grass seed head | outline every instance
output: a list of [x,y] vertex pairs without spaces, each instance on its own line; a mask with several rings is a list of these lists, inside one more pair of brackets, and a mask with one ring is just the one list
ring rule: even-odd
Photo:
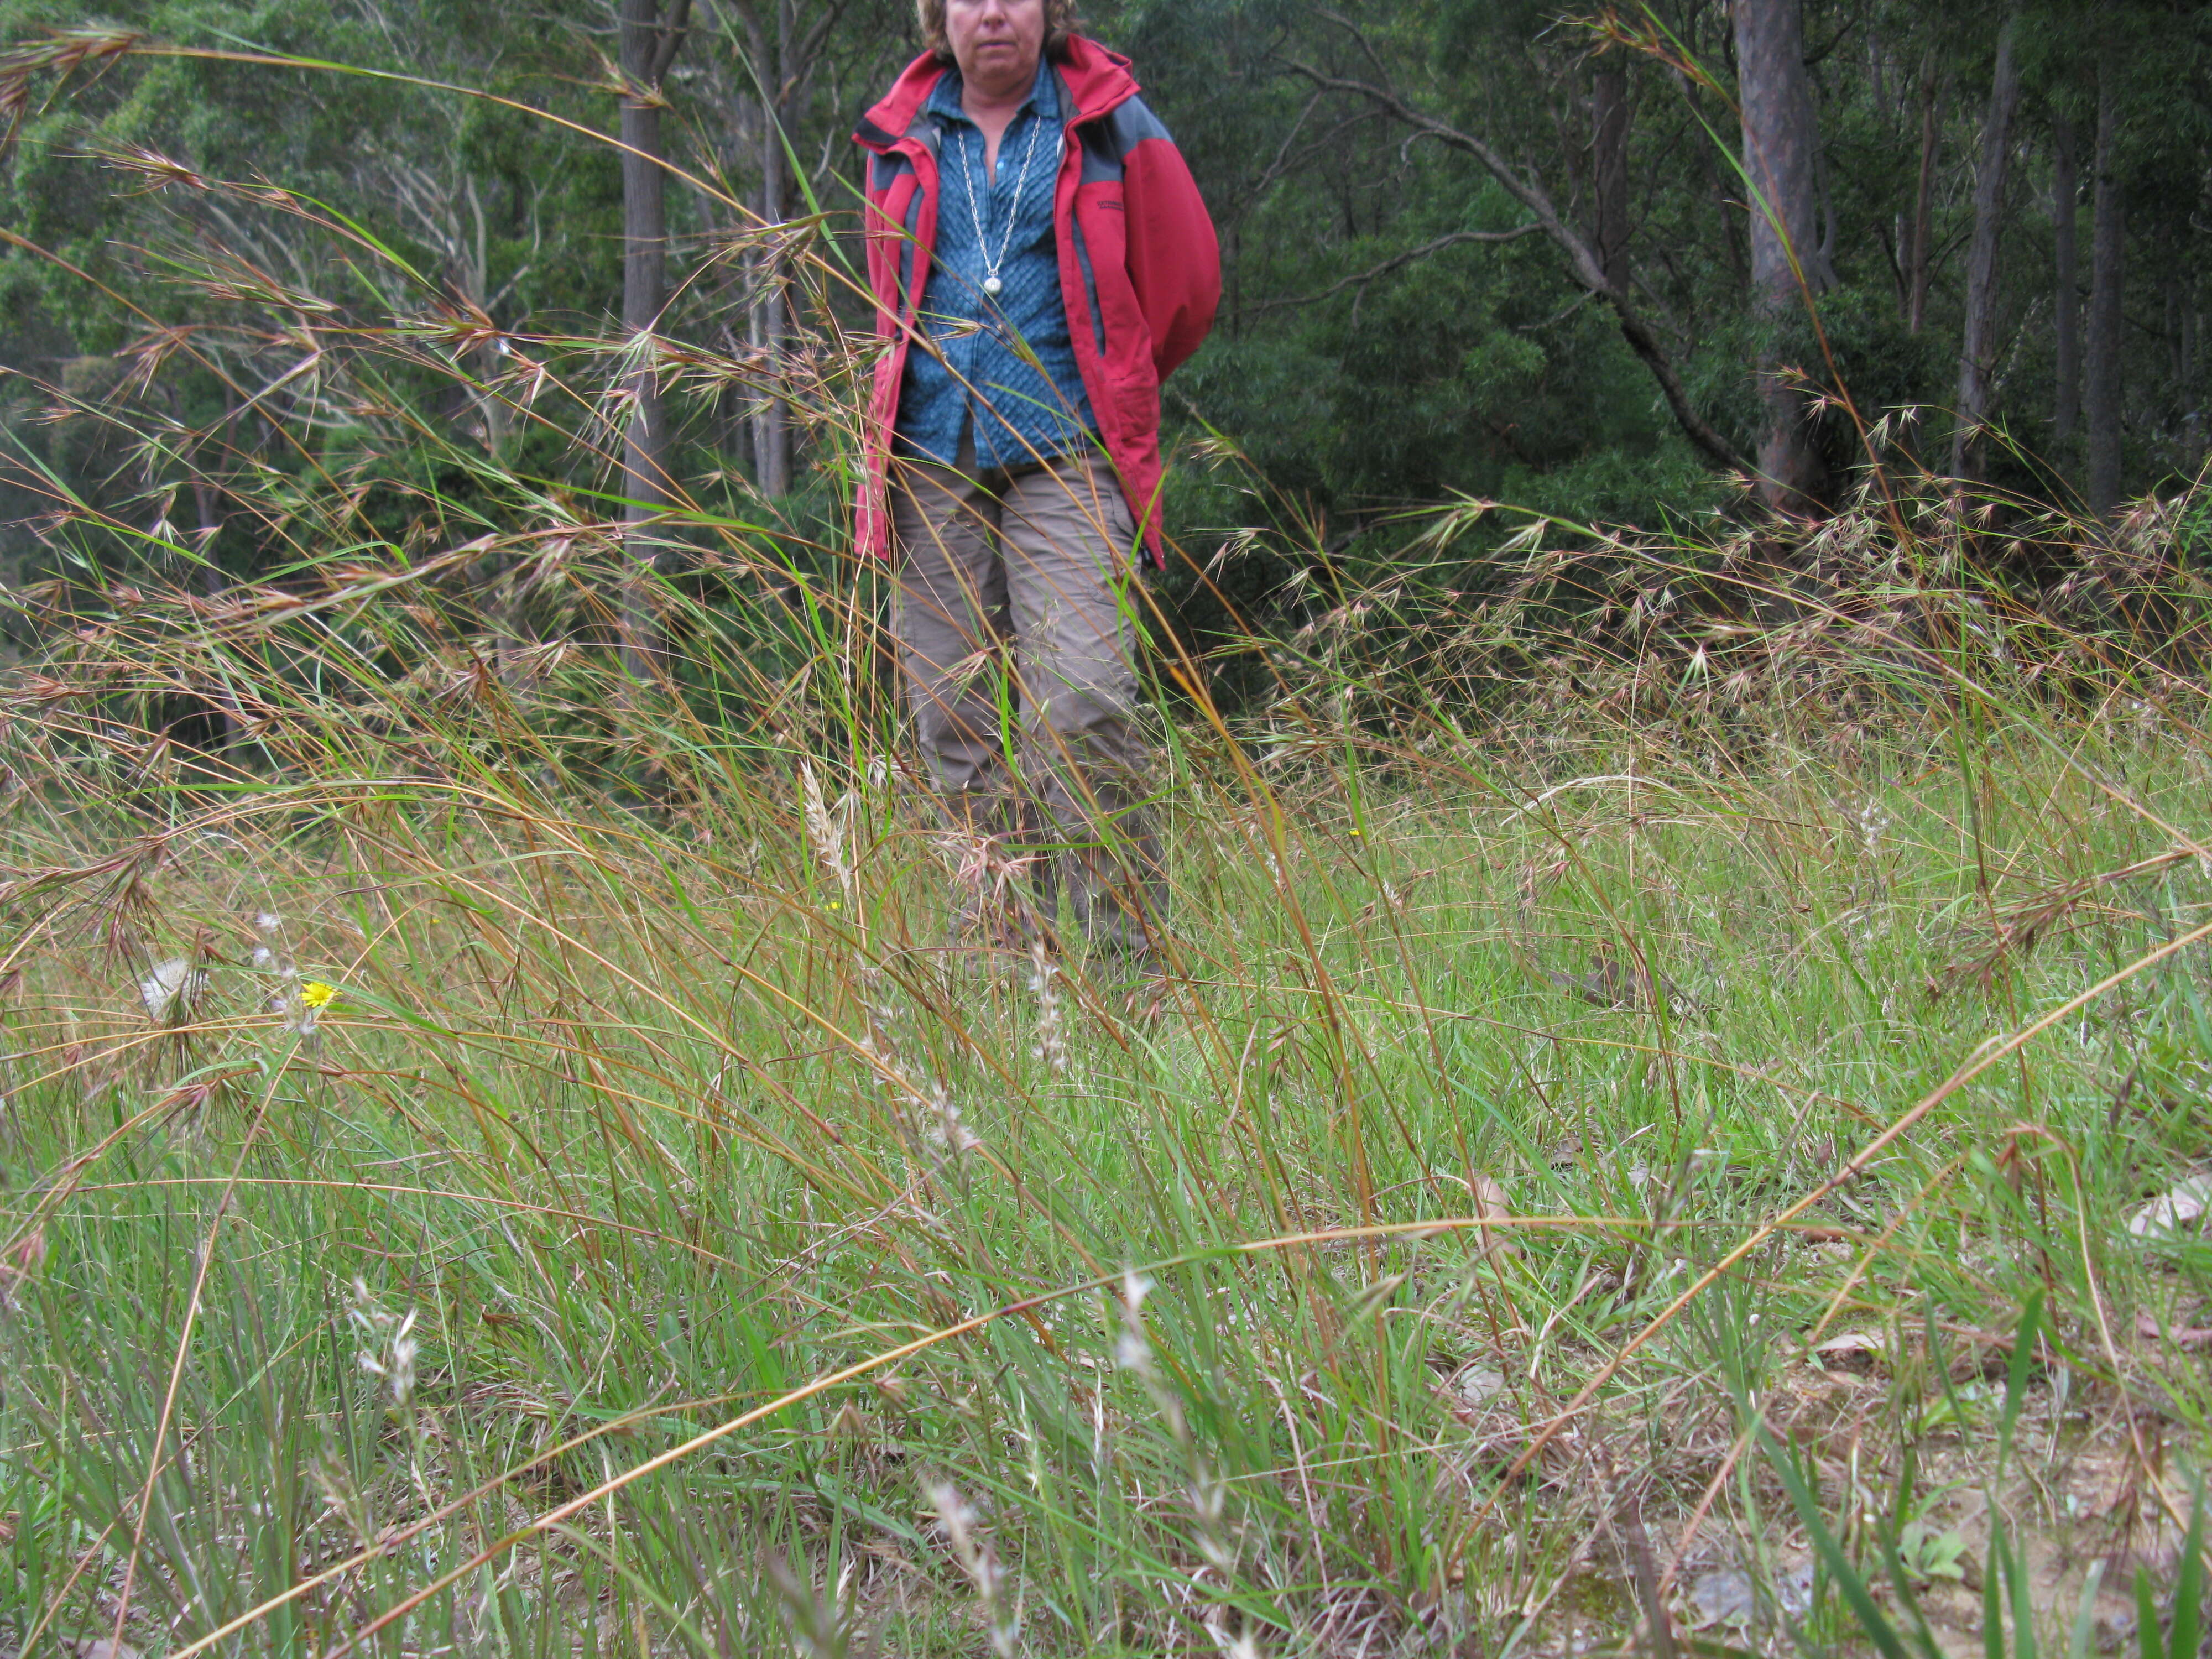
[[1071,1060],[1062,1002],[1056,982],[1060,970],[1042,938],[1031,942],[1029,984],[1037,1003],[1033,1056],[1044,1063],[1056,1075],[1066,1074]]
[[368,1345],[357,1352],[356,1361],[362,1370],[386,1382],[395,1410],[405,1410],[416,1385],[419,1341],[411,1335],[417,1313],[411,1309],[403,1315],[392,1313],[375,1300],[362,1278],[356,1277],[347,1316],[349,1323]]
[[158,962],[139,982],[138,992],[149,1018],[157,1025],[180,1025],[189,1022],[209,987],[210,976],[207,970],[196,965],[191,957],[177,957]]
[[989,1539],[980,1529],[980,1513],[950,1481],[936,1481],[928,1486],[928,1496],[957,1561],[973,1583],[985,1611],[992,1650],[1002,1659],[1012,1659],[1018,1649],[1018,1609],[1008,1606],[1006,1592],[1006,1572]]

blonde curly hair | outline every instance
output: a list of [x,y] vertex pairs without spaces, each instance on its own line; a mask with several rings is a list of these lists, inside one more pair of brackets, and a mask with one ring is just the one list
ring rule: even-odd
[[[950,64],[955,59],[946,29],[946,0],[916,0],[917,14],[925,48],[944,62]],[[1077,28],[1076,0],[1043,0],[1046,25],[1043,54],[1049,59],[1063,56],[1067,42]]]

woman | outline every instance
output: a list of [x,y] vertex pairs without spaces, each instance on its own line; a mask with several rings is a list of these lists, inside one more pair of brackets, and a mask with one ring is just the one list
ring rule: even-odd
[[1034,909],[996,899],[983,883],[957,919],[959,932],[1006,946],[1040,924],[1049,937],[1061,895],[1091,944],[1144,962],[1157,940],[1164,884],[1145,809],[1132,586],[1136,559],[1158,563],[1159,385],[1204,339],[1219,298],[1218,243],[1188,168],[1121,58],[1071,31],[1072,0],[918,0],[927,52],[862,121],[854,138],[872,153],[867,184],[868,264],[886,349],[875,381],[857,515],[861,550],[896,560],[893,626],[917,739],[930,783],[968,830],[1024,844],[1042,868]]

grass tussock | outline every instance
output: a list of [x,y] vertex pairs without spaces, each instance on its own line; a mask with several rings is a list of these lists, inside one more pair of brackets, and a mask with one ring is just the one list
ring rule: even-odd
[[[797,700],[717,724],[688,698],[623,684],[606,653],[547,651],[542,675],[434,673],[438,651],[491,650],[463,593],[422,579],[326,611],[420,630],[416,666],[395,677],[276,587],[236,599],[256,620],[218,632],[179,594],[94,620],[18,677],[9,726],[4,1604],[17,1643],[112,1632],[141,1648],[631,1652],[1474,1652],[1708,1623],[1731,1641],[1845,1640],[1855,1626],[1791,1493],[1869,1571],[1907,1540],[1923,1603],[1967,1626],[1994,1515],[2043,1553],[2051,1607],[2100,1559],[2170,1574],[2197,1459],[2205,1252],[2188,1223],[2130,1232],[2129,1219],[2205,1158],[2208,752],[2193,682],[2083,631],[2106,695],[2047,697],[1988,592],[1905,595],[1930,617],[1978,599],[1987,644],[1824,622],[1822,605],[1735,652],[1732,701],[1598,643],[1518,705],[1413,703],[1412,676],[1347,677],[1333,729],[1285,701],[1235,726],[1164,710],[1177,972],[1154,1012],[1081,957],[988,971],[942,944],[944,908],[980,865],[922,809],[888,740],[775,742]],[[138,712],[180,685],[240,687],[223,744],[181,744]],[[653,756],[649,801],[587,787],[617,735]],[[836,642],[786,614],[810,676],[857,685]],[[1992,1486],[1998,1415],[2017,1450]]]
[[[957,890],[1016,879],[1006,848],[951,835],[914,787],[883,676],[876,585],[798,505],[698,498],[666,518],[662,568],[627,556],[615,496],[550,487],[429,410],[445,387],[607,454],[611,386],[654,343],[503,336],[502,368],[393,276],[389,329],[285,300],[320,355],[272,427],[316,459],[290,469],[161,425],[130,390],[40,392],[138,445],[140,493],[92,501],[46,480],[61,574],[15,591],[0,829],[0,1632],[10,1651],[528,1655],[1405,1654],[1813,1650],[2195,1642],[2194,1504],[2204,1419],[2212,904],[2199,500],[2149,506],[2116,533],[1958,495],[1876,432],[1866,495],[1809,540],[1716,529],[1660,539],[1532,520],[1480,562],[1461,550],[1487,505],[1438,514],[1414,556],[1368,580],[1312,545],[1280,613],[1199,643],[1155,617],[1174,970],[1156,998],[1079,952],[993,964],[945,942]],[[834,457],[858,359],[823,320],[797,379],[693,351],[667,357],[672,397],[790,397]],[[224,576],[168,519],[183,455],[297,555],[251,580]],[[191,348],[218,378],[290,346],[239,279]],[[473,494],[421,485],[425,450],[466,471]],[[782,249],[829,313],[836,266]]]

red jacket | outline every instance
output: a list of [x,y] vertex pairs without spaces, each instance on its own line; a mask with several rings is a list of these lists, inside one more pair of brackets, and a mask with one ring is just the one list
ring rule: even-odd
[[[1058,258],[1076,359],[1102,440],[1143,531],[1150,562],[1159,563],[1160,383],[1198,348],[1212,324],[1221,289],[1217,234],[1179,149],[1142,99],[1127,59],[1077,36],[1054,65],[1072,138],[1063,149],[1055,199]],[[860,125],[854,141],[872,152],[866,190],[867,261],[880,337],[892,343],[877,368],[864,450],[855,535],[862,553],[883,557],[891,550],[887,474],[904,372],[936,240],[938,216],[937,134],[925,106],[946,67],[927,55],[915,61]]]

